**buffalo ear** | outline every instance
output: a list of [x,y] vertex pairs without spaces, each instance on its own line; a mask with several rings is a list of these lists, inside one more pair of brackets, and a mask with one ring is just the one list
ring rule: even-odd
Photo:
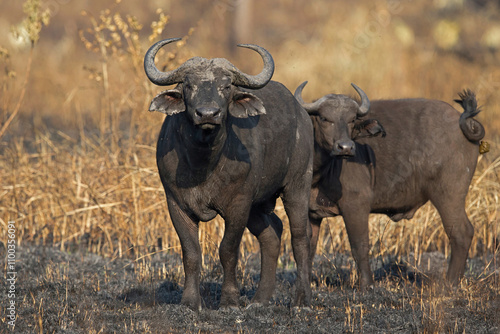
[[166,114],[170,116],[171,115],[179,113],[185,111],[185,105],[182,97],[182,93],[176,89],[171,90],[167,90],[162,92],[155,97],[150,104],[149,111],[158,111]]
[[266,111],[262,101],[256,96],[248,92],[236,91],[234,94],[229,106],[229,112],[233,117],[242,118],[259,115],[266,114]]
[[382,137],[386,137],[386,133],[383,127],[378,120],[374,119],[370,119],[366,120],[359,120],[355,123],[352,134],[352,138],[353,140],[361,138],[372,137],[378,136],[380,133]]

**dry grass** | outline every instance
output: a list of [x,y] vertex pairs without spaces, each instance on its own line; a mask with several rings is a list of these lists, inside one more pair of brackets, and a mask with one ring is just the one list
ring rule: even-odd
[[[0,118],[2,126],[13,115],[21,92],[28,89],[19,113],[0,141],[0,225],[14,219],[19,227],[16,241],[21,245],[54,245],[62,250],[78,249],[112,258],[129,258],[144,264],[138,278],[165,276],[165,267],[151,271],[146,262],[157,254],[180,254],[180,244],[170,221],[155,163],[155,141],[164,116],[146,112],[149,101],[160,89],[149,84],[143,74],[142,58],[147,45],[161,37],[184,35],[183,41],[159,54],[163,67],[172,68],[194,55],[227,57],[244,70],[251,72],[260,66],[257,56],[246,61],[247,51],[240,51],[229,58],[225,45],[231,8],[226,1],[214,4],[199,0],[199,18],[194,10],[180,17],[181,2],[172,1],[170,10],[144,12],[131,2],[91,2],[91,8],[75,8],[60,2],[49,26],[43,28],[39,44],[35,47],[31,80],[23,84],[28,56],[21,44],[11,44],[0,36],[0,65],[5,69],[0,76]],[[440,1],[402,2],[397,10],[382,2],[357,1],[354,7],[348,2],[313,1],[308,4],[277,1],[278,10],[271,10],[267,1],[255,0],[254,42],[268,48],[275,58],[277,66],[275,77],[293,91],[300,82],[309,80],[304,99],[310,100],[331,92],[349,93],[349,82],[356,82],[373,98],[423,96],[450,101],[466,86],[475,90],[484,111],[479,117],[485,125],[492,151],[481,157],[470,190],[466,208],[476,232],[469,255],[490,260],[485,276],[469,278],[461,292],[473,309],[484,309],[488,303],[480,297],[486,288],[485,281],[498,285],[498,258],[500,253],[499,198],[500,183],[498,171],[499,162],[500,96],[495,93],[500,85],[499,55],[494,34],[499,9],[439,9]],[[427,204],[409,221],[394,223],[384,216],[372,216],[371,223],[372,258],[411,258],[416,269],[425,266],[421,257],[430,251],[449,255],[449,245],[436,210]],[[429,332],[455,330],[444,325],[443,318],[450,309],[440,312],[447,303],[430,288],[409,299],[412,307],[425,313],[428,320],[422,327]],[[349,252],[349,245],[341,218],[323,224],[319,248],[324,256]],[[200,241],[203,249],[205,270],[213,270],[224,228],[222,219],[200,224]],[[371,311],[349,302],[345,307],[345,330],[362,331],[363,318]],[[241,248],[242,268],[257,255],[258,245],[250,233],[245,233]],[[280,268],[293,268],[289,232],[285,228]],[[78,24],[61,37],[56,32],[60,24],[72,20]],[[8,2],[0,5],[0,12],[12,11],[15,19],[21,5]],[[0,241],[7,242],[6,229],[1,229]],[[276,213],[286,221],[283,208],[279,205]],[[17,23],[2,17],[0,25]],[[488,296],[498,295],[498,290],[486,292]],[[176,277],[182,277],[179,267]]]

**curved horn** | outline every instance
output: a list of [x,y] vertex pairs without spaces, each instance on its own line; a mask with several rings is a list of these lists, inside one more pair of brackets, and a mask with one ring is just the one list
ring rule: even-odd
[[162,72],[155,66],[154,61],[156,55],[159,50],[164,46],[170,43],[181,40],[181,38],[170,38],[158,42],[152,45],[146,53],[144,59],[144,66],[145,72],[150,81],[155,84],[161,86],[165,86],[181,82],[182,80],[182,75],[184,71],[183,65],[176,69],[169,72]]
[[302,91],[305,86],[308,82],[309,81],[305,81],[300,86],[299,85],[295,91],[294,96],[296,99],[307,112],[310,113],[317,110],[322,102],[323,102],[323,99],[320,99],[312,103],[308,103],[304,102],[301,95],[302,95]]
[[235,67],[231,70],[235,75],[233,82],[234,85],[239,87],[255,89],[264,87],[271,79],[274,72],[274,63],[273,59],[271,55],[268,51],[261,47],[257,45],[249,44],[239,44],[238,47],[248,48],[255,51],[259,53],[263,60],[264,64],[263,71],[259,74],[254,76],[246,74],[241,71]]
[[367,114],[370,108],[370,102],[367,96],[363,90],[353,83],[351,83],[351,84],[355,90],[356,90],[359,95],[361,99],[361,105],[359,106],[359,110],[357,114],[359,116],[363,116]]

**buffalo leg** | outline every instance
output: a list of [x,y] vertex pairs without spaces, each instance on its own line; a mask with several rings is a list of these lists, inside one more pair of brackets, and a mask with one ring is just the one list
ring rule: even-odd
[[201,259],[201,251],[198,236],[198,223],[190,218],[180,209],[175,201],[167,199],[170,216],[181,243],[185,278],[184,289],[181,301],[181,304],[185,305],[194,310],[201,310],[201,299],[199,287],[200,285]]
[[449,193],[446,199],[449,200],[445,202],[445,198],[444,196],[435,201],[432,201],[440,214],[445,231],[450,241],[451,247],[451,253],[447,276],[448,281],[454,285],[457,285],[464,273],[469,250],[474,233],[474,229],[467,216],[465,210],[465,201],[461,199],[454,201],[449,198],[453,195]]
[[314,219],[310,217],[309,220],[311,225],[311,229],[310,250],[310,257],[309,262],[312,269],[312,267],[313,261],[316,253],[319,234],[322,218],[318,219]]
[[239,248],[244,230],[247,224],[250,210],[244,208],[246,201],[236,201],[238,202],[229,212],[239,213],[235,216],[229,215],[225,218],[225,228],[224,235],[219,248],[219,254],[224,273],[221,296],[220,307],[224,308],[229,307],[238,307],[239,290],[236,278],[236,268],[239,255]]
[[369,251],[370,247],[369,242],[369,226],[368,222],[369,214],[369,210],[364,210],[362,205],[350,205],[349,210],[342,209],[342,214],[346,228],[351,248],[352,254],[356,263],[359,277],[359,284],[361,289],[365,289],[374,283],[373,277],[369,262]]
[[286,189],[283,195],[283,202],[290,224],[291,239],[294,258],[297,265],[296,293],[295,297],[294,306],[309,306],[311,299],[311,291],[310,282],[312,273],[309,262],[310,256],[310,241],[311,229],[308,218],[309,195],[310,187],[298,190]]
[[274,213],[266,214],[252,211],[249,220],[248,227],[251,233],[257,237],[259,242],[261,253],[261,277],[258,289],[251,303],[267,305],[268,304],[275,290],[277,262],[280,250],[280,244],[283,227],[281,220]]

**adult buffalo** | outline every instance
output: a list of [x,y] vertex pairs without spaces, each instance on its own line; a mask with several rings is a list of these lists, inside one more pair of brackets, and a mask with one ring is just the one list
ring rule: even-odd
[[181,303],[197,310],[201,308],[200,288],[201,252],[198,237],[198,222],[211,220],[218,214],[225,219],[225,229],[219,252],[224,274],[220,307],[238,307],[239,290],[236,279],[236,269],[239,247],[245,226],[258,238],[262,252],[261,279],[252,303],[268,303],[274,291],[276,268],[283,222],[273,213],[277,197],[281,197],[290,222],[293,250],[298,270],[295,305],[307,305],[310,301],[310,289],[308,204],[312,171],[312,124],[307,114],[289,91],[280,83],[270,82],[274,69],[273,58],[264,48],[254,45],[239,45],[258,52],[265,62],[261,74],[253,76],[243,73],[225,59],[191,58],[174,71],[162,72],[154,65],[155,55],[161,47],[179,39],[167,39],[154,44],[145,55],[144,67],[148,78],[157,85],[179,84],[173,89],[164,91],[153,99],[150,109],[167,114],[160,133],[157,146],[157,161],[160,177],[165,190],[170,216],[181,243],[185,276],[185,285]]
[[[451,244],[451,257],[446,278],[455,285],[463,275],[467,257],[474,231],[465,211],[465,200],[476,165],[479,152],[478,146],[485,133],[483,126],[472,118],[479,113],[474,93],[465,90],[457,101],[464,109],[462,115],[445,102],[425,99],[410,99],[375,101],[370,102],[365,93],[354,85],[361,97],[361,106],[345,95],[327,95],[313,103],[306,103],[300,98],[305,82],[295,91],[295,96],[312,117],[315,134],[315,150],[309,220],[312,224],[311,261],[315,253],[319,230],[322,218],[342,214],[345,223],[353,255],[357,265],[362,289],[374,283],[369,264],[369,241],[368,218],[370,213],[380,213],[388,215],[393,221],[412,218],[417,209],[430,200],[437,209]],[[366,139],[379,134],[383,136]]]

